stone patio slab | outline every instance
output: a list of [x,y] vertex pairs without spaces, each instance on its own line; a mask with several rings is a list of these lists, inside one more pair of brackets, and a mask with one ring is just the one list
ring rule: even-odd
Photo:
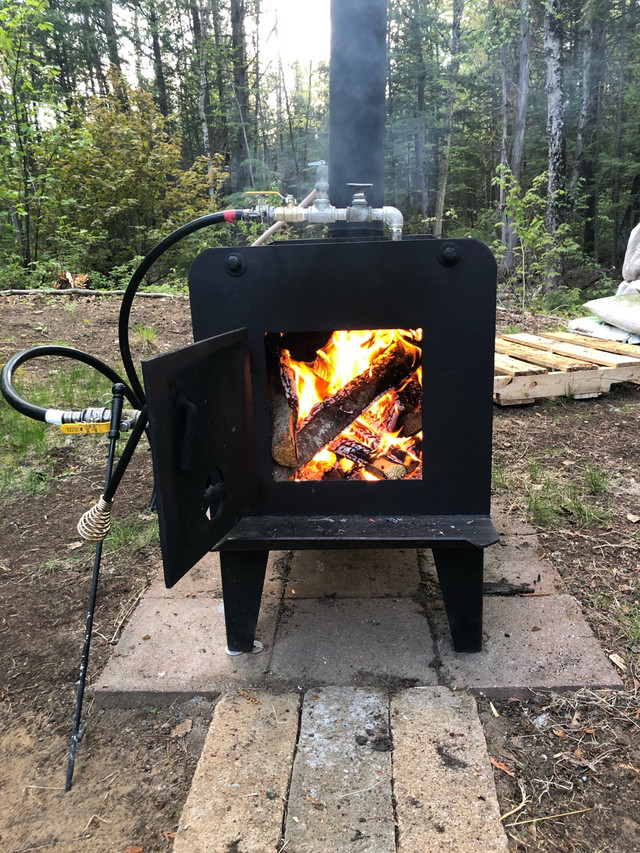
[[299,551],[293,553],[289,578],[285,588],[285,597],[290,598],[309,598],[335,595],[341,598],[356,597],[409,596],[417,590],[420,578],[418,568],[417,553],[415,549],[386,549],[374,550],[353,550]]
[[378,853],[396,853],[393,803],[391,747],[388,700],[382,693],[349,687],[309,690],[304,697],[300,730],[287,809],[284,849],[309,853],[364,853],[369,850]]
[[281,552],[272,552],[267,567],[264,595],[258,623],[257,637],[266,647],[261,654],[230,657],[225,653],[226,639],[223,602],[221,597],[219,559],[218,554],[208,554],[193,570],[170,589],[166,589],[161,574],[157,576],[130,619],[113,654],[94,686],[95,701],[99,707],[132,707],[143,704],[167,704],[187,694],[215,697],[231,683],[254,684],[263,681],[269,667],[282,593]]
[[398,853],[445,853],[508,853],[507,839],[500,823],[500,815],[491,766],[487,755],[485,739],[474,699],[468,694],[455,693],[443,687],[427,687],[404,691],[392,698],[390,718],[394,745],[394,792],[396,800],[398,831]]
[[296,743],[299,718],[299,696],[292,694],[279,695],[253,691],[248,696],[232,695],[223,697],[217,705],[181,818],[173,846],[174,853],[228,853],[232,851],[258,853],[280,849],[281,843],[283,816]]
[[290,601],[281,616],[271,661],[271,677],[301,684],[334,685],[354,684],[369,685],[390,680],[397,684],[405,680],[422,684],[436,684],[436,674],[432,666],[434,652],[429,625],[419,606],[409,599],[363,599],[325,599]]
[[438,653],[442,663],[441,676],[446,684],[456,690],[468,689],[496,696],[524,695],[531,690],[576,690],[584,687],[620,689],[622,684],[613,666],[605,656],[581,612],[578,602],[570,595],[542,595],[511,598],[484,597],[484,637],[483,650],[475,654],[456,654],[453,650],[442,603],[435,600],[429,603],[430,617],[434,625]]

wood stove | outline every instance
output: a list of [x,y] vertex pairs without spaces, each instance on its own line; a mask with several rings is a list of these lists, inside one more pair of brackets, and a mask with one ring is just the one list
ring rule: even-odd
[[[143,363],[166,583],[173,586],[209,549],[220,551],[228,650],[233,653],[252,651],[269,549],[432,547],[456,651],[479,651],[482,639],[483,548],[498,540],[489,516],[496,269],[491,251],[474,239],[438,240],[421,235],[389,240],[372,216],[366,221],[333,221],[327,239],[277,242],[265,247],[207,249],[194,260],[189,279],[194,345]],[[406,459],[400,458],[397,442],[388,453],[362,446],[361,435],[340,439],[324,422],[303,453],[303,424],[292,407],[288,453],[274,457],[274,410],[283,405],[278,366],[286,349],[294,360],[309,364],[333,333],[361,330],[396,336],[412,355],[371,385],[361,368],[357,381],[375,401],[390,383],[401,399],[405,380],[413,384],[413,421],[418,414],[421,430],[400,425],[409,442]],[[354,190],[345,185],[358,180],[376,212],[396,210],[382,207],[384,171],[385,0],[332,0],[329,181],[334,204],[346,205]],[[317,479],[300,472],[320,434],[328,438],[322,450],[342,459]],[[334,401],[330,419],[350,424],[361,414],[362,399],[349,394]],[[343,212],[358,215],[366,203],[362,194]],[[416,393],[414,372],[419,366],[423,377]],[[345,445],[356,452],[341,457]]]
[[[246,652],[252,649],[269,549],[432,547],[456,651],[475,651],[481,648],[483,548],[498,540],[490,518],[491,434],[496,271],[493,256],[484,245],[472,239],[444,241],[413,236],[398,242],[377,238],[355,242],[337,239],[276,243],[264,248],[207,249],[194,260],[189,281],[195,345],[144,362],[166,584],[172,586],[210,549],[220,551],[229,650]],[[275,335],[309,339],[308,352],[335,330],[422,329],[422,461],[420,478],[283,480],[273,459],[267,343]]]

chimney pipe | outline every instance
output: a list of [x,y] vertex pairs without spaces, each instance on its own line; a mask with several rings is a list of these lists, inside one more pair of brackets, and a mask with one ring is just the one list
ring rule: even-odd
[[[347,183],[374,184],[364,190],[368,204],[376,209],[384,205],[384,148],[386,109],[385,105],[387,61],[386,54],[386,0],[331,0],[331,43],[329,121],[329,191],[332,204],[340,208],[349,207],[355,190]],[[382,233],[382,222],[356,223],[351,224],[339,222],[330,226],[331,236],[374,234]]]

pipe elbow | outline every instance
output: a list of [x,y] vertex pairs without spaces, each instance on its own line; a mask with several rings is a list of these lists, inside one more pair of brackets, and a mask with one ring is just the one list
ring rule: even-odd
[[392,240],[401,240],[404,221],[403,216],[400,210],[394,207],[387,206],[373,210],[372,215],[373,220],[385,222],[392,232]]

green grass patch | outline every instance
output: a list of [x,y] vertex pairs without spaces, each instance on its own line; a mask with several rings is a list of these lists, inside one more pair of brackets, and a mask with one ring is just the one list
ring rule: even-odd
[[492,484],[492,489],[495,491],[507,491],[511,486],[511,478],[506,469],[502,466],[494,459],[492,467],[492,476],[491,480]]
[[157,543],[159,534],[157,516],[153,515],[132,515],[120,520],[112,515],[112,525],[111,530],[104,543],[104,550],[108,553],[113,553],[123,550],[134,554],[144,548]]
[[564,475],[554,470],[548,470],[540,459],[534,459],[529,462],[527,473],[519,480],[524,493],[524,501],[528,519],[539,527],[553,526],[561,522],[571,520],[582,526],[594,525],[601,526],[605,525],[611,517],[610,506],[601,499],[608,489],[607,479],[603,472],[593,466],[584,466],[584,477],[576,481],[564,479]]
[[133,331],[146,353],[150,350],[157,337],[156,329],[152,326],[139,323],[133,324]]
[[619,621],[621,630],[626,641],[635,649],[640,649],[640,601],[637,600],[630,604],[623,604],[620,609]]
[[[47,492],[54,481],[52,461],[46,456],[50,448],[63,446],[65,438],[57,426],[46,424],[23,415],[2,400],[0,404],[0,496],[32,495]],[[111,382],[86,365],[59,358],[42,358],[29,362],[15,372],[14,386],[18,394],[32,404],[46,408],[80,409],[90,406],[109,405],[111,397]]]
[[584,475],[588,490],[591,494],[595,495],[603,493],[608,490],[608,478],[605,472],[601,469],[589,464],[586,464],[584,470]]

